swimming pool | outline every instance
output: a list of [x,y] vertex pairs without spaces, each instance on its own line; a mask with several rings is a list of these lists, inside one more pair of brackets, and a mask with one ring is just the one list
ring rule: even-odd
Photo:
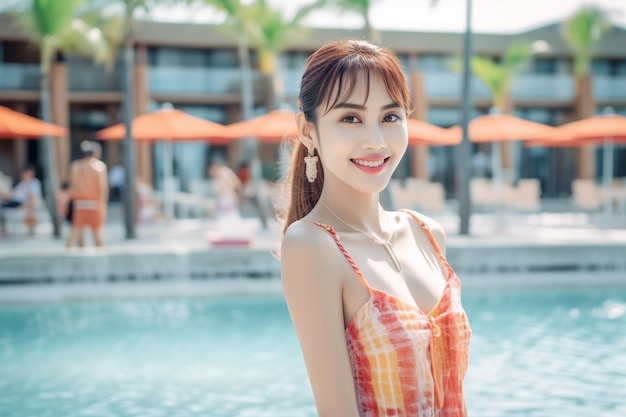
[[[307,417],[316,415],[305,369],[284,302],[278,297],[231,297],[218,298],[136,299],[13,305],[0,306],[0,415],[4,417],[109,417],[188,417]],[[626,416],[626,288],[610,289],[464,292],[464,303],[473,328],[470,369],[465,385],[470,416],[492,417],[501,416],[574,416],[607,417]]]

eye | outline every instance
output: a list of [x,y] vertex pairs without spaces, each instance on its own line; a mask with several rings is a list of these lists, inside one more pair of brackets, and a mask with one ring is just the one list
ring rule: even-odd
[[392,123],[400,121],[401,119],[399,115],[395,113],[391,113],[393,114],[389,114],[384,117],[383,121],[386,122]]
[[347,115],[349,116],[344,116],[341,121],[344,123],[352,124],[361,122],[359,118],[357,116],[353,115]]

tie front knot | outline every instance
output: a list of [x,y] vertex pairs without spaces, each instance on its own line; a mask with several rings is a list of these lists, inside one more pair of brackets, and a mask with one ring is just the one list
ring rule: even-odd
[[441,334],[441,332],[440,328],[436,322],[436,320],[434,317],[430,316],[428,316],[430,327],[431,331],[432,331],[434,336],[438,338]]

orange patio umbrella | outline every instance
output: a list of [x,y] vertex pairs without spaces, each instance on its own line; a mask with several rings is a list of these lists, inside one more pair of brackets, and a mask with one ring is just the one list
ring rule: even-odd
[[[164,156],[164,204],[165,210],[170,216],[173,212],[173,207],[170,196],[173,192],[170,186],[172,182],[174,160],[172,146],[172,141],[206,140],[214,144],[227,143],[226,126],[203,119],[173,108],[167,104],[161,109],[135,117],[132,123],[132,136],[138,141],[155,141],[160,140],[165,141]],[[96,132],[96,138],[103,140],[122,140],[126,134],[125,124],[121,123]]]
[[611,114],[603,114],[590,117],[562,125],[556,129],[556,136],[543,140],[531,141],[526,145],[531,146],[562,147],[571,147],[600,142],[609,139],[613,141],[626,142],[626,116]]
[[610,224],[612,221],[612,191],[614,142],[626,142],[626,116],[611,114],[604,114],[602,115],[597,115],[562,125],[557,129],[558,135],[550,140],[532,141],[527,145],[532,146],[561,147],[573,147],[602,142],[604,149],[604,155],[602,180],[604,189],[604,204],[607,220]]
[[44,122],[34,117],[13,110],[7,107],[0,106],[0,138],[23,138],[36,139],[47,135],[59,137],[68,137],[68,130],[62,127]]
[[[494,111],[489,114],[478,117],[472,120],[469,124],[469,129],[468,136],[471,141],[477,143],[483,143],[492,142],[492,161],[493,183],[494,192],[498,194],[501,192],[501,188],[503,177],[503,172],[501,164],[501,142],[552,139],[556,134],[556,128],[543,124],[524,119],[508,114],[502,114]],[[459,125],[450,128],[458,138],[462,138],[462,131]],[[502,215],[498,209],[498,216]]]
[[[556,129],[551,126],[531,121],[507,114],[487,114],[474,119],[469,123],[469,136],[470,140],[477,143],[496,142],[520,140],[540,140],[551,139],[557,136]],[[449,129],[461,140],[462,132],[460,126],[455,126]]]
[[457,145],[461,142],[461,138],[452,131],[420,120],[412,119],[407,119],[409,145],[449,146]]
[[278,109],[257,117],[244,121],[234,123],[230,125],[226,126],[226,139],[238,139],[246,137],[254,137],[261,142],[272,143],[280,143],[283,139],[288,138],[294,139],[298,136],[294,111],[285,109]]
[[571,138],[578,141],[587,143],[603,141],[608,138],[615,141],[626,141],[626,116],[614,114],[605,114],[590,117],[577,121],[565,124],[558,128],[560,135],[566,138]]
[[[165,140],[179,141],[184,140],[207,140],[213,143],[228,143],[225,126],[208,120],[197,117],[173,108],[164,108],[159,110],[137,116],[132,123],[132,134],[135,139],[148,141]],[[121,140],[126,136],[125,124],[121,123],[96,132],[96,138],[103,140]]]

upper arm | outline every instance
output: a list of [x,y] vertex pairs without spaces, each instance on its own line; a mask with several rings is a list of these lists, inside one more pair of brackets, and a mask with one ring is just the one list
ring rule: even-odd
[[74,195],[76,191],[77,175],[77,168],[75,162],[72,162],[71,167],[70,165],[69,182],[69,186],[68,193],[71,199]]
[[292,321],[299,339],[319,415],[331,417],[336,416],[346,417],[358,415],[354,385],[346,344],[342,300],[342,285],[339,273],[338,251],[331,236],[322,229],[305,222],[296,222],[290,226],[284,237],[281,250],[281,267],[283,288]]
[[108,199],[109,186],[108,179],[108,170],[106,165],[102,161],[101,166],[100,181],[103,200],[107,201]]
[[34,192],[37,198],[42,198],[43,194],[42,189],[42,184],[40,180],[39,179],[35,179],[35,181]]

